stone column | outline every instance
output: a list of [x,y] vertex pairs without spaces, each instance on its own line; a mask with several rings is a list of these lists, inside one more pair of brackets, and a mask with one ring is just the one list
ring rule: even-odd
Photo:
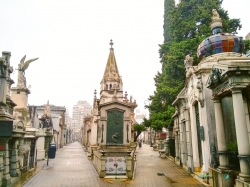
[[178,132],[179,131],[175,132],[175,155],[176,153],[175,160],[177,162],[179,162],[179,158],[180,160],[179,155],[179,141],[178,136]]
[[9,160],[9,151],[8,142],[10,138],[1,138],[0,141],[1,149],[0,153],[4,154],[3,155],[3,168],[4,166],[2,181],[2,186],[6,186],[10,185],[11,181],[11,179],[9,171],[10,171],[9,164],[10,163]]
[[219,168],[222,169],[228,169],[229,167],[229,165],[227,153],[227,145],[225,136],[224,125],[222,110],[221,100],[219,98],[215,98],[213,99],[214,103],[215,114],[216,132],[218,145],[219,161]]
[[249,115],[249,113],[247,101],[244,99],[244,108],[246,120],[248,130],[249,144],[250,146],[250,123],[249,118],[250,120]]
[[249,142],[247,125],[245,115],[244,106],[243,102],[242,91],[238,89],[233,89],[232,92],[233,103],[234,109],[235,124],[236,130],[238,149],[238,151],[239,155],[238,155],[240,162],[241,173],[239,175],[241,180],[246,181],[250,181],[250,161],[249,163],[250,155],[250,149]]
[[192,136],[191,132],[192,134],[191,127],[190,112],[190,108],[188,108],[187,111],[187,128],[186,126],[187,130],[187,149],[188,161],[188,165],[191,169],[192,168],[193,162],[192,147]]
[[4,164],[3,159],[4,155],[1,151],[0,154],[0,186],[2,186],[2,181],[4,168]]
[[19,177],[21,173],[20,172],[19,164],[18,151],[17,147],[18,143],[18,140],[15,140],[12,150],[12,153],[10,161],[10,175],[13,177]]
[[200,167],[199,153],[198,148],[198,142],[197,144],[198,140],[197,131],[196,120],[195,111],[195,107],[194,105],[190,107],[190,120],[191,128],[192,144],[192,152],[193,158],[194,172],[196,172],[200,171],[201,168]]
[[0,89],[0,113],[5,114],[6,98],[6,83],[7,85],[6,78],[7,64],[4,57],[0,57],[0,86],[1,84]]

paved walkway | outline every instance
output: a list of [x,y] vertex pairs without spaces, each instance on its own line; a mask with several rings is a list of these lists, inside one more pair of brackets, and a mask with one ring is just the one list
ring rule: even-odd
[[205,187],[201,184],[199,182],[176,165],[171,160],[160,158],[158,152],[151,149],[153,148],[145,144],[141,148],[137,148],[138,153],[137,160],[137,165],[134,180],[122,179],[104,179],[98,178],[98,175],[90,160],[87,159],[86,153],[80,143],[75,142],[59,150],[56,155],[56,159],[50,160],[48,167],[43,160],[44,167],[27,182],[22,187]]

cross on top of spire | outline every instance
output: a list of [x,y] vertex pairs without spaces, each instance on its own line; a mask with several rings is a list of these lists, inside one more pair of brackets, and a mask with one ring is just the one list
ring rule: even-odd
[[113,43],[114,45],[112,38],[110,41],[111,48],[109,49],[113,49]]

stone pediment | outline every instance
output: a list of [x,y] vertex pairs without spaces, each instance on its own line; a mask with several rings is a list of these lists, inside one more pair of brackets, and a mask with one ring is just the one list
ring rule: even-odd
[[13,131],[18,132],[25,132],[25,127],[23,121],[18,120],[14,120],[13,123]]
[[106,106],[114,104],[122,105],[123,106],[131,108],[130,107],[130,103],[121,102],[117,100],[114,100],[112,101],[100,104],[100,107]]
[[177,104],[179,102],[181,102],[179,101],[187,98],[187,89],[185,88],[183,88],[179,94],[177,96],[175,100],[172,104],[173,105]]

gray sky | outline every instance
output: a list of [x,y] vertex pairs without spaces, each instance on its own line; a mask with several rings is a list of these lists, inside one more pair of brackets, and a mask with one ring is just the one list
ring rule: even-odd
[[[76,0],[72,1],[68,0],[42,0],[38,1],[20,0],[0,0],[1,13],[0,20],[0,50],[12,52],[11,65],[16,69],[22,57],[26,54],[26,60],[37,57],[40,58],[36,61],[32,62],[26,72],[27,85],[31,85],[31,92],[28,103],[31,105],[40,105],[44,104],[49,100],[51,104],[69,107],[71,116],[72,108],[79,100],[86,100],[92,105],[94,88],[96,89],[99,98],[100,84],[105,68],[109,53],[109,42],[112,38],[114,42],[114,50],[120,74],[123,80],[124,90],[134,97],[139,105],[138,108],[143,109],[144,101],[154,92],[155,88],[153,79],[155,75],[162,68],[159,62],[158,45],[163,42],[163,26],[164,0]],[[247,8],[250,4],[250,0],[238,0],[236,5],[234,0],[224,0],[223,7],[228,11],[231,18],[241,18],[243,27],[239,35],[245,37],[250,30],[249,24],[247,22]],[[16,83],[17,81],[17,71],[11,76]]]

